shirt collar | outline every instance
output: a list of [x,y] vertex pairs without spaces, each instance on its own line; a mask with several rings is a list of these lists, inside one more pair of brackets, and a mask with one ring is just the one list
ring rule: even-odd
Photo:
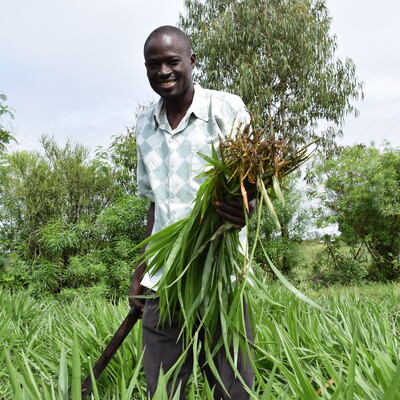
[[[194,95],[192,103],[187,112],[187,116],[193,113],[196,117],[205,121],[206,123],[209,119],[208,111],[209,109],[209,104],[210,100],[205,91],[198,83],[194,83]],[[162,97],[160,98],[156,105],[154,113],[155,130],[158,126],[163,124],[163,121],[166,121],[165,109]]]
[[195,92],[192,104],[188,111],[194,113],[196,117],[205,121],[206,123],[209,119],[209,112],[208,114],[210,99],[207,95],[205,90],[198,84],[194,83]]

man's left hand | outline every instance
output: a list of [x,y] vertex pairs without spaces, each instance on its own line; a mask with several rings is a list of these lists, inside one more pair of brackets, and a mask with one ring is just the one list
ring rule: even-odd
[[[233,224],[232,229],[239,229],[243,228],[246,224],[246,219],[244,214],[242,202],[238,200],[233,200],[229,203],[226,203],[219,201],[214,202],[215,211],[222,219]],[[249,201],[249,210],[247,214],[249,219],[254,214],[256,207],[256,199],[252,199],[254,200]]]

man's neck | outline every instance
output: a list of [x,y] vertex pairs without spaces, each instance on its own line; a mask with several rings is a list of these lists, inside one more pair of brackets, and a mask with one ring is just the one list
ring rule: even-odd
[[166,112],[168,121],[172,129],[176,129],[181,121],[183,119],[192,103],[194,95],[194,85],[192,84],[185,93],[184,96],[180,96],[179,98],[167,100],[168,99],[164,99],[164,103],[166,108]]

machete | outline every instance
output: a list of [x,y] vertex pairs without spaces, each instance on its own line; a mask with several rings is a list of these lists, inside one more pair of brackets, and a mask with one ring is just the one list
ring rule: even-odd
[[[141,313],[141,311],[135,307],[131,307],[130,311],[106,347],[96,363],[93,368],[94,379],[97,380],[110,361],[111,359],[118,349],[139,318]],[[92,383],[91,376],[89,373],[81,385],[81,393],[83,398],[87,396],[91,393],[92,389]]]

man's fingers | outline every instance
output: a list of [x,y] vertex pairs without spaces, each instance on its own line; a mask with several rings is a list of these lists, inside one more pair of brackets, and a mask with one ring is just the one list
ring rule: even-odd
[[235,226],[232,228],[239,229],[234,227],[236,226],[239,226],[239,228],[243,227],[245,223],[245,219],[243,217],[243,211],[240,216],[234,215],[231,214],[233,213],[228,213],[223,211],[220,209],[216,208],[216,212],[220,217],[226,221],[231,223]]
[[140,315],[139,318],[142,318],[143,314],[144,307],[144,303],[139,298],[135,297],[137,295],[133,294],[129,294],[128,298],[130,306],[133,307],[134,307],[140,311]]
[[129,300],[131,306],[135,307],[136,309],[140,311],[139,319],[141,319],[143,316],[144,305],[143,304],[139,299],[135,299],[131,298]]
[[246,221],[244,215],[242,206],[239,201],[233,200],[229,204],[218,201],[214,203],[216,213],[223,219],[228,222],[234,224],[233,229],[240,229],[245,225]]
[[220,201],[216,201],[214,204],[215,208],[220,211],[230,215],[241,217],[243,217],[243,209],[241,203],[237,200],[233,200],[229,203],[225,203]]
[[[241,201],[237,200],[233,200],[229,203],[226,203],[219,201],[214,202],[215,211],[222,219],[233,224],[232,229],[239,229],[243,228],[246,224],[246,219]],[[251,218],[255,211],[256,205],[256,200],[254,199],[248,202],[249,209],[247,213],[248,218]]]

